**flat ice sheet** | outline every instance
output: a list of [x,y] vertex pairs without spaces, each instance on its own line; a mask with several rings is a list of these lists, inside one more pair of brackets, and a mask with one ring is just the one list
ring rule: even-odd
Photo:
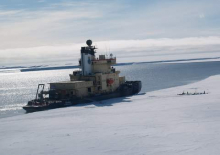
[[[41,154],[46,155],[50,154],[57,155],[67,155],[72,154],[83,155],[87,154],[92,155],[109,155],[111,154],[124,155],[144,154],[151,155],[214,155],[219,154],[220,150],[220,92],[220,76],[214,76],[199,82],[184,86],[161,90],[145,94],[140,94],[135,96],[108,100],[100,102],[96,102],[86,105],[80,105],[73,107],[52,110],[34,113],[13,117],[0,119],[0,155],[37,155]],[[176,95],[183,92],[191,94],[204,92],[209,94],[195,95]]]

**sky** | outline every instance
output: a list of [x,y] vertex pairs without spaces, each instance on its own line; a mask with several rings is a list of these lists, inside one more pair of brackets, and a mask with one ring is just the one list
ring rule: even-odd
[[[94,43],[100,46],[102,51],[109,51],[114,48],[118,53],[119,49],[135,48],[134,51],[145,50],[153,40],[153,46],[166,46],[167,42],[173,41],[175,43],[181,41],[183,45],[193,40],[197,47],[201,40],[206,40],[212,45],[220,45],[220,17],[219,0],[198,0],[194,1],[188,0],[113,0],[109,1],[93,0],[9,0],[0,0],[0,56],[0,66],[5,66],[13,64],[40,63],[43,61],[64,61],[69,58],[79,55],[80,46],[84,44],[87,39],[92,39]],[[205,46],[207,41],[203,41]],[[141,44],[143,46],[136,46]]]

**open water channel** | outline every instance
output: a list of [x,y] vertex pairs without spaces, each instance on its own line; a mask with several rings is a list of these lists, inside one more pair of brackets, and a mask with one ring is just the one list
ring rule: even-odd
[[[220,74],[220,62],[195,62],[193,63],[139,63],[120,66],[115,66],[116,70],[120,70],[122,75],[126,76],[126,80],[142,80],[142,92],[147,92],[178,86],[183,85],[202,80],[210,76]],[[22,108],[29,100],[34,99],[36,93],[37,85],[40,83],[45,83],[61,81],[69,80],[69,74],[72,73],[73,69],[65,69],[63,70],[57,70],[37,71],[27,72],[5,73],[0,73],[0,118],[13,116],[18,115],[25,114],[25,112]]]

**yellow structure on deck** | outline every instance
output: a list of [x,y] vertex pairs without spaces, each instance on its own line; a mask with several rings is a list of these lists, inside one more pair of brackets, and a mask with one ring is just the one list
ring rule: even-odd
[[54,83],[50,83],[50,89],[55,89],[61,92],[60,94],[62,94],[61,98],[71,97],[73,96],[82,98],[85,97],[92,95],[99,94],[107,94],[115,91],[121,84],[125,83],[125,77],[120,77],[119,75],[120,71],[116,71],[114,67],[111,66],[116,64],[116,59],[111,53],[110,57],[106,57],[105,55],[99,55],[99,57],[95,57],[95,47],[90,45],[92,45],[92,41],[88,39],[87,43],[88,47],[82,47],[81,50],[81,58],[79,62],[79,63],[81,70],[73,71],[73,74],[70,74],[70,81],[58,82]]

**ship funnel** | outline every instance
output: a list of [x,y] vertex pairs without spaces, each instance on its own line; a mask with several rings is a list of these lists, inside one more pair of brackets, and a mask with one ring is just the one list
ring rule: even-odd
[[81,61],[82,75],[84,75],[84,76],[92,74],[92,60],[96,59],[95,58],[95,47],[91,46],[92,44],[92,40],[87,40],[86,43],[88,46],[89,47],[81,47]]

